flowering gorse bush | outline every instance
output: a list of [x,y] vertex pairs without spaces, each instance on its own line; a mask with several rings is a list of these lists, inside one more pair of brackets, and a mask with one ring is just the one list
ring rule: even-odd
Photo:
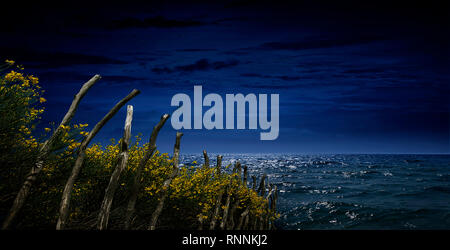
[[[36,159],[40,147],[56,128],[53,123],[38,132],[36,128],[45,109],[42,105],[46,102],[37,77],[21,73],[23,67],[17,66],[0,77],[0,202],[0,211],[3,217],[6,214],[15,195]],[[237,204],[236,209],[241,212],[247,208],[252,216],[260,216],[266,213],[267,201],[253,190],[244,185],[235,173],[230,173],[230,166],[226,167],[225,171],[219,174],[215,167],[208,167],[195,163],[180,166],[178,174],[171,183],[167,200],[160,218],[159,228],[196,228],[199,219],[207,220],[212,218],[217,198],[222,194],[222,205],[228,194],[232,195],[232,204]],[[19,217],[18,228],[54,228],[57,219],[62,190],[74,164],[81,141],[88,135],[88,124],[74,124],[63,127],[49,157],[46,161],[29,198]],[[111,175],[117,163],[121,142],[113,139],[109,145],[94,144],[87,148],[82,170],[74,186],[72,197],[72,207],[70,218],[72,228],[89,229],[93,227]],[[167,153],[156,151],[145,166],[141,181],[141,189],[138,195],[134,228],[145,228],[158,201],[164,182],[172,172],[172,160]],[[115,195],[109,228],[121,228],[123,221],[123,212],[129,198],[137,167],[150,145],[141,143],[141,135],[136,135],[129,149],[129,158],[125,171],[121,174],[120,185]],[[0,68],[2,72],[14,66],[14,61],[6,61]],[[222,212],[217,219],[221,219]]]

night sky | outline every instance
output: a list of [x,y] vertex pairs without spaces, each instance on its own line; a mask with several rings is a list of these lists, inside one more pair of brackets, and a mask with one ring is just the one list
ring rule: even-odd
[[[213,153],[228,152],[260,153],[450,153],[450,128],[449,7],[437,4],[415,5],[394,4],[381,1],[368,4],[299,1],[295,3],[284,1],[211,1],[154,1],[96,4],[82,1],[62,6],[40,3],[17,5],[2,9],[1,21],[0,54],[3,59],[12,59],[24,65],[26,71],[39,77],[47,100],[46,110],[39,128],[47,127],[50,120],[59,123],[81,85],[96,73],[103,77],[84,98],[74,119],[75,122],[89,123],[89,128],[93,127],[114,104],[135,88],[143,92],[129,103],[134,105],[133,134],[142,133],[145,141],[163,113],[172,113],[176,108],[170,106],[172,95],[183,92],[193,97],[194,85],[202,85],[204,95],[213,92],[224,96],[228,93],[280,94],[280,135],[275,141],[259,141],[260,130],[185,130],[182,142],[182,153],[200,153],[203,148]],[[126,112],[124,107],[103,129],[93,141],[107,144],[110,138],[120,139]],[[159,150],[171,153],[174,142],[175,131],[168,120],[158,139]]]

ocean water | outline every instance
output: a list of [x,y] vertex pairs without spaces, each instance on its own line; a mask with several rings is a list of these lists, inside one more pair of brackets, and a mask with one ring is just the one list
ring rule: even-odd
[[[224,154],[223,165],[233,163],[238,160],[249,168],[249,174],[259,177],[264,173],[268,174],[269,182],[277,185],[279,190],[278,209],[281,216],[276,222],[277,228],[292,230],[321,229],[450,229],[450,155],[383,155],[379,154],[343,155],[249,154]],[[202,155],[182,155],[182,163],[189,163],[193,161],[202,162]],[[215,155],[210,155],[211,164],[215,164]]]

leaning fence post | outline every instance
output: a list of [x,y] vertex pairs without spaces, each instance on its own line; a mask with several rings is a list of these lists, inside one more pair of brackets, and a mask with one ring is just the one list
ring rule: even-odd
[[244,210],[245,211],[241,213],[238,224],[236,228],[236,230],[241,230],[245,219],[249,217],[247,217],[249,212],[249,207],[248,207]]
[[146,152],[144,156],[140,161],[138,166],[134,177],[133,184],[130,196],[127,207],[125,218],[125,229],[129,229],[131,225],[133,215],[135,211],[135,206],[141,183],[141,178],[143,170],[148,161],[156,150],[156,140],[160,130],[163,126],[170,115],[165,113],[161,118],[157,125],[154,127],[149,140],[149,148]]
[[265,175],[264,173],[263,176],[262,176],[258,190],[258,194],[261,194],[263,197],[265,193],[265,180],[267,177],[266,173]]
[[133,114],[133,106],[128,104],[126,119],[124,129],[124,134],[122,139],[118,162],[110,178],[110,181],[106,189],[105,194],[100,210],[97,223],[97,229],[102,230],[107,228],[109,217],[111,207],[115,192],[119,184],[120,175],[125,168],[129,157],[128,148],[131,136],[131,126]]
[[229,207],[230,205],[232,190],[232,179],[231,177],[230,182],[227,188],[227,193],[228,193],[225,205],[223,212],[223,215],[222,220],[220,225],[220,229],[225,229],[226,223],[227,223]]
[[222,155],[218,155],[217,158],[216,171],[217,175],[220,175],[221,171]]
[[[271,213],[273,213],[273,215],[276,215],[276,206],[277,198],[278,194],[277,196],[278,189],[276,185],[275,184],[273,191],[271,202],[270,209],[271,207]],[[273,221],[271,221],[269,226],[269,230],[270,229],[274,228]]]
[[[238,206],[239,201],[236,196],[236,198],[231,208],[229,215],[229,223],[227,229],[230,230],[234,228],[235,224],[234,218],[234,214]],[[242,180],[241,173],[241,165],[239,161],[237,161],[235,165],[235,172],[237,173],[237,177],[238,183],[237,181],[238,187],[238,189],[241,184]]]
[[[238,224],[236,228],[236,230],[240,230],[242,227],[245,219],[248,219],[249,207],[247,207],[243,213],[239,216],[239,220]],[[244,165],[244,172],[243,181],[244,187],[247,187],[248,169],[247,165]]]
[[204,161],[205,161],[204,165],[205,167],[209,167],[210,165],[209,157],[208,156],[206,150],[203,150]]
[[[257,191],[258,194],[264,197],[265,191],[265,180],[267,176],[268,175],[264,174],[263,175],[261,178],[259,187]],[[255,216],[254,220],[253,229],[255,230],[259,229],[258,224],[259,223],[261,223],[262,218],[263,220],[262,216]],[[256,187],[256,181],[254,178],[254,187]]]
[[[224,192],[223,190],[220,190],[215,203],[215,207],[211,220],[209,229],[212,230],[214,229],[216,225],[217,219],[219,215],[221,204],[222,199]],[[221,171],[222,156],[220,155],[217,156],[216,171],[216,176],[217,178],[220,177]]]
[[[222,220],[220,225],[220,229],[224,230],[227,224],[228,220],[228,214],[230,209],[230,205],[232,193],[233,177],[230,178],[230,182],[228,185],[227,189],[227,193],[228,193],[225,205],[223,212]],[[238,161],[233,168],[233,173],[239,173],[238,167],[240,170],[240,164]]]
[[[206,150],[203,150],[203,154],[205,163],[204,163],[203,167],[208,168],[210,167],[210,161]],[[199,216],[198,220],[199,222],[198,230],[202,230],[203,228],[204,217],[203,213],[200,213]]]
[[78,175],[81,169],[85,156],[85,151],[87,147],[90,142],[94,137],[109,120],[117,113],[119,109],[123,106],[130,100],[140,93],[140,91],[135,89],[132,92],[120,101],[98,122],[93,129],[82,142],[78,150],[78,155],[73,168],[70,176],[66,183],[62,196],[59,212],[59,216],[56,228],[58,230],[64,229],[66,225],[69,212],[70,202],[73,186]]
[[[248,226],[249,229],[254,229],[255,226],[254,225],[256,225],[257,218],[256,216],[252,216],[248,215],[245,220],[244,228],[247,228],[247,226],[249,222],[255,223],[256,224]],[[256,192],[257,192],[257,180],[256,176],[253,175],[251,176],[252,180],[252,190]]]
[[76,111],[81,100],[86,94],[91,87],[99,80],[101,79],[100,75],[96,75],[93,77],[81,87],[80,91],[76,94],[69,108],[58,127],[50,137],[49,139],[45,141],[41,148],[39,149],[39,153],[36,162],[32,167],[24,183],[19,191],[7,216],[4,222],[3,221],[2,229],[8,229],[15,217],[22,207],[24,203],[30,192],[30,190],[42,168],[47,157],[51,153],[50,150],[56,140],[58,136],[62,130],[63,126],[67,126],[71,121]]
[[250,215],[248,213],[245,217],[244,222],[244,226],[243,224],[242,229],[247,229],[248,228],[248,224],[250,219]]
[[149,230],[155,230],[158,219],[160,214],[161,214],[164,204],[165,200],[167,197],[170,184],[177,174],[178,172],[179,157],[180,143],[181,138],[184,134],[180,132],[177,132],[176,136],[176,140],[174,148],[173,163],[173,170],[168,179],[165,180],[161,189],[160,198],[157,206],[155,210],[152,215],[151,222],[149,228]]
[[243,184],[244,182],[245,187],[247,187],[248,171],[248,169],[247,165],[244,165],[243,180]]
[[237,173],[237,177],[239,181],[238,180],[239,185],[242,181],[242,173],[241,164],[238,160],[235,165],[235,172]]
[[222,189],[220,192],[219,190],[219,194],[216,200],[214,213],[211,219],[210,226],[210,228],[208,229],[212,230],[214,229],[216,225],[217,219],[219,215],[221,204],[222,199],[224,192]]
[[265,199],[266,201],[266,205],[265,203],[266,209],[266,214],[265,218],[261,220],[260,230],[262,230],[265,228],[269,229],[270,223],[269,225],[270,215],[270,203],[269,199],[271,198],[273,190],[272,185],[271,186],[268,182],[269,191],[268,194]]

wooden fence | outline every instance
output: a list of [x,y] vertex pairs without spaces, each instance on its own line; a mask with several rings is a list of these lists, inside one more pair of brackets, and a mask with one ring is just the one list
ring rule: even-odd
[[[267,176],[263,175],[260,179],[258,186],[256,176],[252,176],[252,189],[265,199],[265,213],[259,216],[255,216],[250,213],[249,207],[239,209],[238,199],[231,193],[231,181],[228,185],[226,190],[221,190],[216,199],[215,206],[207,217],[211,219],[206,221],[203,216],[199,216],[198,223],[198,229],[221,230],[265,230],[274,229],[273,218],[276,213],[277,195],[278,197],[277,186],[269,184]],[[140,189],[143,170],[148,161],[156,151],[156,140],[159,132],[169,117],[168,113],[164,114],[157,125],[153,129],[149,143],[149,148],[140,161],[135,174],[130,196],[125,209],[116,209],[112,211],[111,207],[121,174],[125,168],[129,157],[128,151],[131,135],[131,129],[133,114],[133,106],[128,105],[124,128],[124,133],[121,141],[120,150],[117,163],[111,176],[99,211],[95,217],[95,227],[99,230],[104,230],[108,228],[108,223],[111,213],[124,210],[120,215],[124,218],[123,229],[130,229],[133,222],[137,197]],[[76,111],[81,100],[95,83],[102,78],[96,75],[84,84],[74,99],[69,109],[58,127],[39,149],[39,154],[35,163],[18,193],[4,222],[2,228],[6,229],[10,228],[17,214],[23,206],[38,175],[42,169],[53,145],[65,126],[69,125]],[[78,149],[76,160],[71,173],[65,185],[59,209],[59,215],[56,227],[57,230],[67,229],[71,197],[74,184],[82,167],[86,154],[85,150],[94,137],[109,120],[129,101],[141,92],[135,89],[120,101],[98,122],[81,143]],[[173,156],[172,171],[168,177],[163,183],[156,208],[153,212],[147,230],[157,230],[158,221],[169,193],[169,188],[172,181],[178,174],[179,156],[182,133],[177,131]],[[237,175],[239,185],[250,186],[248,182],[248,166],[241,166],[241,162],[236,162],[232,171]],[[221,174],[223,156],[217,156],[216,173]],[[206,151],[203,150],[204,166],[210,167],[210,161]]]

